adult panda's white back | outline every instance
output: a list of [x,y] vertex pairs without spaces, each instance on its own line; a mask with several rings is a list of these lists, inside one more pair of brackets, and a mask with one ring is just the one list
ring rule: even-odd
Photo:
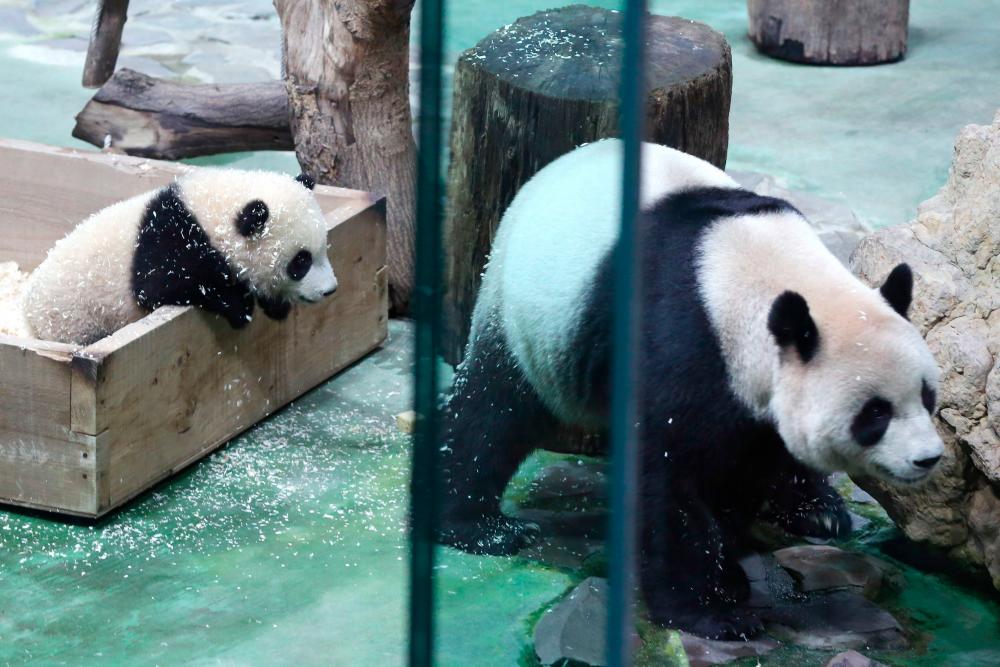
[[[503,217],[495,239],[473,319],[471,343],[488,325],[486,318],[499,318],[509,349],[528,378],[558,416],[570,422],[587,421],[587,415],[580,414],[580,407],[565,399],[560,384],[565,376],[563,369],[586,303],[586,295],[597,280],[613,280],[612,275],[597,276],[595,271],[614,245],[620,228],[623,143],[610,138],[581,147],[548,164],[520,189]],[[643,145],[641,196],[641,206],[646,209],[670,193],[694,187],[739,187],[726,173],[698,159],[670,148],[649,143]]]

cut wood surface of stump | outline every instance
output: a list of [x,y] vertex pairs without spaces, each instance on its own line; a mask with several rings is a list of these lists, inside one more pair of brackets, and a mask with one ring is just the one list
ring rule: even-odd
[[[489,250],[501,216],[519,188],[544,165],[582,144],[619,134],[619,88],[623,41],[621,13],[579,5],[533,14],[493,33],[460,56],[455,71],[453,116],[450,140],[451,159],[448,177],[448,204],[445,223],[445,331],[442,355],[454,364],[463,354],[476,294]],[[674,147],[724,167],[728,144],[728,119],[731,95],[731,53],[724,36],[701,23],[674,17],[650,16],[647,25],[647,71],[646,140]]]
[[906,54],[908,30],[909,0],[748,0],[749,36],[760,51],[773,57],[795,62],[837,65],[868,65],[900,60]]

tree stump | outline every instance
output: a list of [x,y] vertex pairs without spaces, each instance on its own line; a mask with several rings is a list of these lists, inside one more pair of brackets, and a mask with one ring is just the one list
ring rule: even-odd
[[867,65],[897,61],[904,57],[907,48],[909,0],[748,0],[749,36],[760,51],[772,57],[800,63],[843,65]]
[[416,144],[413,137],[409,92],[409,41],[410,13],[415,0],[274,0],[282,25],[283,60],[290,111],[290,122],[297,157],[304,170],[322,183],[380,193],[387,196],[387,256],[391,306],[394,314],[406,313],[413,285],[416,175]]
[[[453,364],[461,360],[481,275],[501,216],[520,186],[545,165],[583,143],[619,135],[619,73],[622,56],[621,13],[577,5],[556,10],[539,12],[491,34],[459,58],[455,72],[448,183],[449,200],[445,219],[445,326],[442,355]],[[674,147],[723,167],[726,161],[732,72],[730,48],[724,37],[704,24],[675,17],[652,16],[648,17],[646,140]]]

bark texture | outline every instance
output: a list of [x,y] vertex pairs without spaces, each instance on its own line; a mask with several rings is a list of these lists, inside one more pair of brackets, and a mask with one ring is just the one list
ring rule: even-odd
[[760,51],[775,58],[804,63],[842,65],[865,65],[897,61],[904,57],[907,48],[909,0],[748,0],[749,36]]
[[409,26],[413,0],[275,0],[283,31],[283,59],[290,110],[290,122],[297,156],[304,170],[322,183],[380,193],[387,196],[388,264],[391,303],[395,314],[405,314],[413,284],[416,147],[412,134],[409,95]]
[[99,0],[84,66],[82,85],[88,88],[96,88],[104,84],[114,72],[119,53],[122,33],[127,18],[128,0]]
[[[490,35],[460,57],[455,72],[448,183],[449,198],[445,223],[445,333],[442,353],[450,363],[461,360],[482,272],[501,216],[519,188],[542,167],[580,144],[619,134],[619,89],[622,52],[621,13],[577,5],[528,16]],[[730,49],[724,37],[704,24],[674,17],[652,16],[648,20],[646,139],[677,148],[724,167],[726,161],[732,74]]]
[[103,148],[113,148],[132,155],[164,159],[177,159],[218,153],[255,150],[291,150],[293,146],[288,121],[288,103],[284,84],[280,81],[246,84],[216,84],[192,85],[161,80],[127,69],[121,69],[107,82],[77,116],[72,136]]

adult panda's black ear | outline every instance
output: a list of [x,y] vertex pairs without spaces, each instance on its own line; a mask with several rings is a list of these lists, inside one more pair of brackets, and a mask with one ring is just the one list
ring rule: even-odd
[[305,187],[310,190],[313,190],[315,186],[315,179],[309,175],[303,172],[296,177],[295,180],[302,184]]
[[913,274],[907,263],[901,263],[892,270],[879,290],[883,297],[893,309],[904,318],[908,318],[908,311],[912,300],[913,282]]
[[785,291],[773,301],[768,318],[768,329],[781,349],[794,346],[802,362],[808,362],[815,356],[820,342],[818,330],[811,316],[807,302],[800,294],[792,291]]
[[269,210],[266,204],[260,200],[253,200],[246,205],[237,217],[236,223],[239,233],[245,237],[256,237],[263,233],[269,216]]

